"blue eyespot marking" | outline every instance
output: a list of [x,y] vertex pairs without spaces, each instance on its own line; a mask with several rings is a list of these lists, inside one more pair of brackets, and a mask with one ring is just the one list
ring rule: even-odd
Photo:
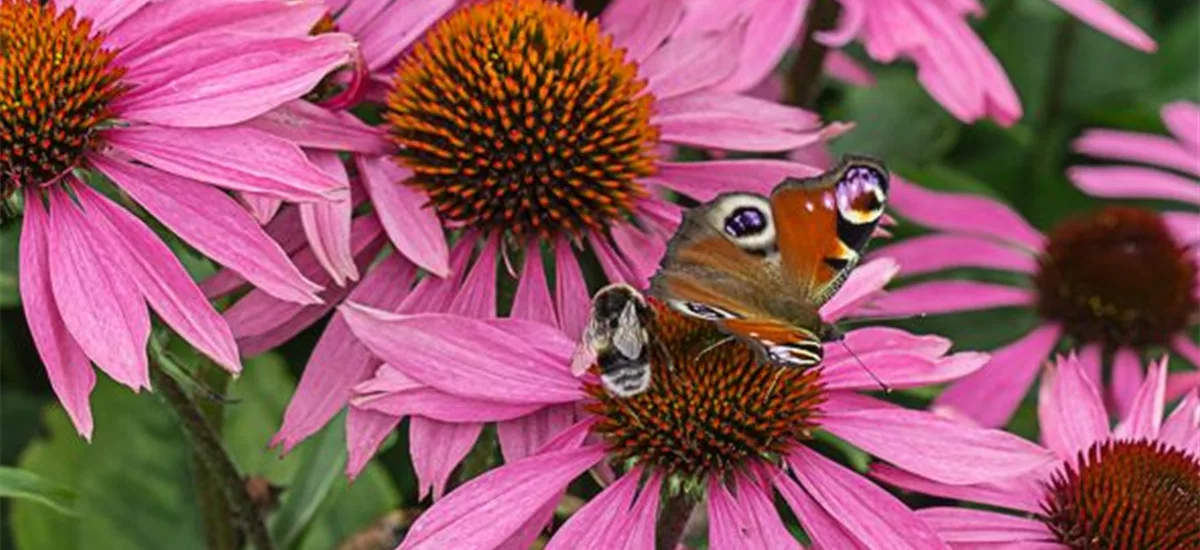
[[767,219],[764,213],[760,209],[752,207],[745,206],[736,209],[725,219],[724,228],[725,232],[731,236],[738,238],[754,235],[761,233],[767,228]]

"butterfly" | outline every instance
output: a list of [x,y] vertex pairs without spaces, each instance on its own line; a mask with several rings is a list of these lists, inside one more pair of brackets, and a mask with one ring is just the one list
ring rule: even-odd
[[651,372],[649,350],[650,337],[647,328],[652,313],[643,295],[631,286],[617,282],[599,290],[593,298],[588,321],[581,340],[572,358],[572,372],[578,377],[594,363],[598,366],[602,383],[608,392],[621,397],[630,397],[643,392],[649,387]]
[[721,330],[751,345],[766,362],[803,368],[817,366],[823,358],[823,342],[840,339],[840,331],[820,317],[819,310],[839,289],[857,263],[883,215],[889,187],[889,174],[881,162],[862,156],[846,156],[838,166],[818,176],[803,179],[787,178],[773,189],[769,197],[750,193],[726,193],[689,211],[671,240],[657,273],[651,280],[651,294],[681,313],[716,323]]

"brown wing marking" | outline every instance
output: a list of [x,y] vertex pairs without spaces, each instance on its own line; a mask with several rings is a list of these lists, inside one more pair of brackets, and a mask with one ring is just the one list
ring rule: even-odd
[[781,365],[807,368],[819,365],[823,357],[823,347],[819,337],[810,330],[767,318],[747,318],[743,319],[730,319],[719,322],[723,329],[745,341],[753,343],[765,356],[766,360]]

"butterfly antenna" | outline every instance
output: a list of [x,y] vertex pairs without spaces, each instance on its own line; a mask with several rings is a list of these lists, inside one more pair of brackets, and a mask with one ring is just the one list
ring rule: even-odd
[[710,345],[703,350],[696,356],[696,360],[700,359],[704,355],[722,345],[734,340],[734,336],[728,336]]
[[844,339],[838,341],[846,350],[858,363],[863,369],[880,387],[885,393],[891,393],[892,388],[881,380],[855,353],[846,343]]

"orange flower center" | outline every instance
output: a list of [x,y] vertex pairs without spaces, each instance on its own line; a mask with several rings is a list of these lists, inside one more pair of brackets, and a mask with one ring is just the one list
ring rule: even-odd
[[1177,243],[1160,217],[1152,211],[1131,207],[1109,207],[1089,216],[1063,222],[1050,232],[1048,246],[1039,260],[1040,268],[1034,280],[1038,293],[1038,309],[1045,318],[1063,323],[1068,333],[1085,342],[1101,342],[1113,347],[1159,345],[1168,343],[1175,334],[1186,328],[1198,305],[1193,289],[1198,268],[1185,247]]
[[588,411],[602,418],[593,431],[602,435],[619,460],[630,460],[655,466],[670,474],[695,479],[703,475],[726,472],[752,458],[774,460],[798,441],[809,439],[817,425],[814,418],[824,395],[818,370],[779,367],[760,363],[749,346],[728,338],[707,322],[686,317],[656,301],[651,301],[655,319],[648,329],[653,340],[651,385],[647,391],[630,398],[613,397],[597,384],[586,389],[596,401],[587,406]]
[[1079,457],[1078,467],[1065,466],[1053,479],[1043,506],[1044,521],[1064,544],[1076,550],[1200,550],[1200,464],[1195,457],[1160,443],[1142,440],[1097,443]]
[[602,229],[615,219],[629,216],[634,199],[645,193],[637,178],[653,173],[657,129],[649,123],[653,98],[637,75],[637,69],[600,29],[598,23],[559,5],[539,0],[497,0],[464,8],[434,27],[399,65],[385,115],[400,163],[414,171],[409,183],[422,189],[443,218],[481,228],[547,237],[562,232],[575,234],[587,229]]
[[58,15],[54,2],[43,3],[31,0],[0,0],[0,183],[6,196],[20,186],[44,184],[53,181],[76,165],[86,149],[96,147],[96,129],[113,115],[108,106],[124,90],[119,81],[125,70],[112,64],[116,51],[103,48],[103,35],[92,32],[91,20],[77,17],[74,8],[68,8]]

